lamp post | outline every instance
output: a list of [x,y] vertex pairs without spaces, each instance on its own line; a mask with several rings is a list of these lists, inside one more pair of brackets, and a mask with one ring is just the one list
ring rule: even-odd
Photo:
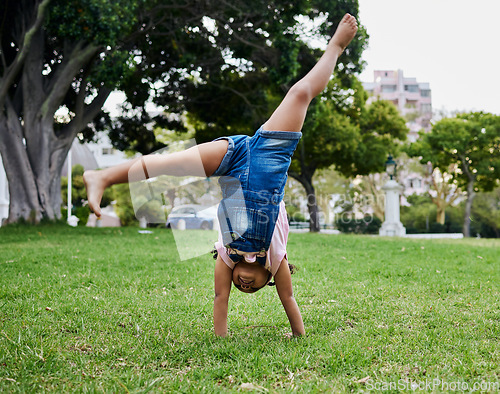
[[406,230],[400,221],[400,194],[404,188],[393,179],[396,174],[397,164],[390,154],[385,164],[386,166],[386,171],[390,178],[388,182],[382,188],[385,192],[385,219],[379,231],[379,235],[384,236],[402,236],[406,235]]
[[393,159],[394,158],[390,155],[389,154],[388,159],[385,164],[386,167],[386,171],[390,178],[390,180],[393,180],[393,176],[394,176],[396,172],[397,164]]

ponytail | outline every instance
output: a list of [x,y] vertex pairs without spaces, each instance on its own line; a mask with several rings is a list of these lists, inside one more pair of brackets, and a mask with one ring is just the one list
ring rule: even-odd
[[[295,265],[288,263],[289,271],[290,269],[290,274],[294,274],[298,269]],[[271,286],[275,286],[275,282],[271,282],[271,281],[266,285]]]

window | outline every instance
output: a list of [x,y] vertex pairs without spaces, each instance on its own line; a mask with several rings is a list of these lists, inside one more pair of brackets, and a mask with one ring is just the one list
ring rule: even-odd
[[415,178],[410,178],[408,181],[408,186],[413,189],[417,189],[421,188],[422,184],[422,183],[421,179]]
[[382,93],[391,93],[396,91],[397,87],[396,85],[382,85],[381,88]]
[[196,212],[193,208],[189,207],[185,207],[181,208],[176,209],[178,210],[173,210],[172,213],[176,214],[191,215],[195,215],[196,213]]
[[427,103],[423,103],[422,105],[421,103],[421,112],[424,113],[428,113],[432,112],[432,108],[431,104]]
[[431,92],[430,89],[424,89],[426,90],[421,90],[421,97],[429,97],[431,96]]
[[418,85],[413,85],[414,84],[410,85],[405,85],[404,87],[405,91],[412,93],[417,93],[419,92],[419,88]]
[[102,155],[110,155],[114,154],[114,148],[102,148]]

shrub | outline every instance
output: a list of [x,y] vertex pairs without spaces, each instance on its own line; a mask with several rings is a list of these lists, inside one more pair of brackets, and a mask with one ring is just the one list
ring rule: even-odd
[[343,233],[364,234],[378,234],[380,228],[382,223],[380,219],[374,216],[370,216],[366,215],[363,219],[351,219],[341,218],[336,221],[336,226],[339,231]]

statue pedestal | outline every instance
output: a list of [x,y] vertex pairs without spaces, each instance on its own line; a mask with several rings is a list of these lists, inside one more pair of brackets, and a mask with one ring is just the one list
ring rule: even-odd
[[384,236],[406,236],[406,229],[400,221],[400,194],[404,188],[393,180],[389,180],[382,188],[385,192],[386,199],[385,202],[385,219],[379,231],[379,235]]

